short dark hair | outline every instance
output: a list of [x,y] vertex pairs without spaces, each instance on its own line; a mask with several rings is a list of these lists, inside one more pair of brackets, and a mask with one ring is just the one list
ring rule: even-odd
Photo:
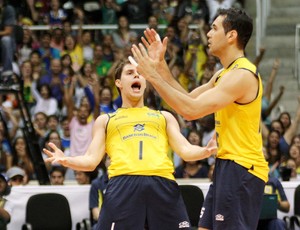
[[57,165],[55,165],[51,167],[49,174],[52,175],[54,171],[55,172],[59,172],[65,177],[66,170],[63,166]]
[[232,30],[236,30],[238,34],[238,39],[237,37],[239,49],[240,48],[244,50],[252,34],[253,28],[253,21],[252,19],[244,10],[240,9],[232,8],[228,8],[230,9],[219,9],[217,15],[220,16],[225,16],[223,23],[225,34],[230,31]]

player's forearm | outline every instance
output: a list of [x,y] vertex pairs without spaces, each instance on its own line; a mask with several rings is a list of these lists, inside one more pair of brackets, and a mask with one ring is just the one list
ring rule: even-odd
[[164,59],[162,62],[161,60],[159,67],[156,68],[156,70],[163,79],[170,85],[181,92],[186,94],[187,93],[183,88],[173,76],[168,66],[168,65]]
[[82,156],[70,157],[66,157],[65,161],[63,162],[61,162],[63,166],[70,168],[74,170],[83,171],[93,171],[97,166],[98,165],[96,160],[93,160],[93,158],[89,156],[84,155]]
[[211,154],[209,150],[205,147],[202,147],[194,145],[190,145],[186,147],[179,153],[178,153],[183,160],[186,161],[195,161],[204,159],[210,156]]

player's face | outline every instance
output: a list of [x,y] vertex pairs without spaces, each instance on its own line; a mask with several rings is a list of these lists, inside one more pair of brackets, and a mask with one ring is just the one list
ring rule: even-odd
[[212,24],[211,27],[210,31],[207,33],[208,41],[208,45],[210,53],[211,54],[215,56],[218,56],[218,53],[223,51],[222,50],[226,43],[226,37],[222,23],[224,19],[224,16],[218,16]]
[[123,94],[128,94],[138,98],[142,97],[144,93],[146,86],[146,81],[144,77],[138,74],[137,70],[135,66],[131,64],[126,64],[123,69],[121,79],[117,80],[117,85]]

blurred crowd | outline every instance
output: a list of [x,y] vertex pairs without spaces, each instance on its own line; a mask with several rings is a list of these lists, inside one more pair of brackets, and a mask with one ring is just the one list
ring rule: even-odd
[[[76,156],[84,153],[91,140],[92,124],[99,114],[115,112],[121,105],[121,99],[114,85],[114,68],[122,60],[131,55],[131,46],[138,43],[143,35],[143,29],[132,29],[131,24],[144,24],[157,30],[162,37],[168,36],[169,41],[165,57],[174,77],[187,91],[191,91],[196,87],[207,82],[221,66],[218,60],[207,53],[207,41],[206,34],[219,8],[244,7],[244,2],[235,0],[126,0],[75,1],[57,0],[10,0],[9,5],[13,7],[16,18],[16,24],[22,26],[24,35],[17,45],[14,54],[13,75],[20,82],[22,90],[41,150],[48,147],[47,142],[53,142],[69,156]],[[300,133],[298,133],[300,120],[300,108],[299,104],[295,117],[291,117],[288,111],[274,111],[285,89],[281,87],[278,96],[272,93],[273,84],[281,61],[275,58],[269,78],[266,82],[262,111],[262,129],[265,154],[270,166],[270,173],[278,178],[284,179],[297,178],[300,174]],[[26,141],[22,129],[24,122],[20,113],[18,98],[12,93],[1,93],[1,111],[0,134],[1,148],[0,167],[2,173],[15,166],[24,170],[23,185],[37,178]],[[174,113],[180,124],[181,131],[192,144],[206,145],[214,132],[214,115],[212,114],[198,120],[188,121]],[[173,160],[176,178],[210,178],[214,167],[214,158],[195,162],[185,162],[170,150],[170,156]],[[47,165],[52,184],[63,184],[64,179],[76,179],[80,185],[80,173],[54,166]],[[173,111],[159,96],[152,87],[148,85],[145,98],[145,104],[154,109]],[[104,162],[95,172],[88,174],[88,184],[105,170]],[[84,25],[100,25],[111,25],[106,29],[84,29]],[[50,30],[39,30],[31,29],[38,25],[50,25]],[[261,54],[253,61],[258,66],[263,57],[265,49],[261,49]],[[3,2],[1,8],[7,7],[7,3]],[[76,25],[76,29],[71,28]]]

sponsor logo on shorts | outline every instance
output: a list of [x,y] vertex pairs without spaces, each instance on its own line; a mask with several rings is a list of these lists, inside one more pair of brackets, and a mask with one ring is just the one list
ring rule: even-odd
[[180,223],[179,224],[179,228],[185,228],[190,227],[190,225],[188,221],[184,221]]
[[224,216],[220,214],[218,214],[215,216],[215,220],[218,221],[224,221]]

